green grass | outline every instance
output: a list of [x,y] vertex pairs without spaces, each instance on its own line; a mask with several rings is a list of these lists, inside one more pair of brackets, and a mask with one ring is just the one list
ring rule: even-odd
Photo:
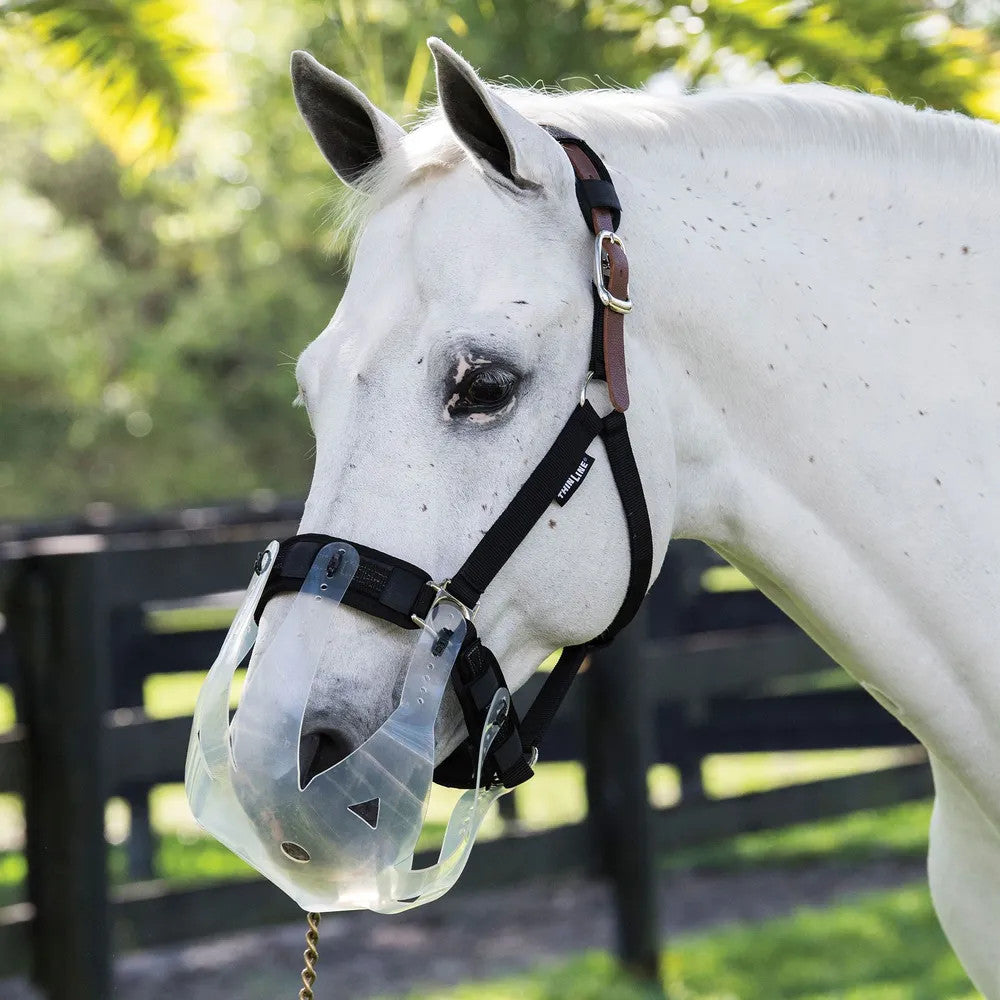
[[[673,939],[664,958],[664,978],[671,1000],[981,1000],[968,981],[939,928],[926,889],[911,887],[820,909],[803,909],[788,917],[751,925],[738,925],[707,934]],[[592,953],[577,959],[518,976],[452,988],[410,992],[407,1000],[641,1000],[644,991],[617,970],[608,955]]]
[[228,628],[234,617],[235,609],[217,606],[196,606],[164,609],[149,612],[146,617],[149,630],[155,633],[165,633],[222,629]]
[[16,719],[13,695],[11,688],[5,685],[0,685],[0,734],[13,727]]
[[700,585],[704,591],[711,593],[719,593],[755,590],[756,588],[741,572],[734,567],[726,565],[710,567],[702,572],[700,579]]
[[922,860],[927,854],[927,837],[932,803],[927,800],[881,809],[855,812],[835,819],[740,835],[724,840],[676,852],[664,860],[668,868],[705,868],[724,870],[801,866],[818,863],[851,864],[887,858]]

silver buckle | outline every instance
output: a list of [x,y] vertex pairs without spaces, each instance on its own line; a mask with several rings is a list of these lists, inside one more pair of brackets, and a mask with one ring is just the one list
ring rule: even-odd
[[[447,601],[455,605],[467,621],[473,622],[480,606],[478,602],[474,608],[470,609],[463,603],[448,591],[448,587],[452,582],[450,578],[439,583],[430,581],[425,584],[435,592],[435,597],[428,612],[428,618],[438,605]],[[438,633],[423,619],[412,613],[411,619],[417,626],[428,631],[437,638]]]
[[611,294],[607,287],[604,263],[604,245],[606,240],[618,245],[625,251],[624,243],[615,232],[608,230],[603,230],[595,236],[594,269],[594,282],[600,299],[603,305],[620,314],[627,314],[632,310],[633,305],[630,299],[620,299]]

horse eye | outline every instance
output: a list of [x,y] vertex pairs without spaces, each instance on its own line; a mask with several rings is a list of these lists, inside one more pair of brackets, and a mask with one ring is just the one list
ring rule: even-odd
[[483,367],[471,370],[460,382],[451,408],[453,413],[487,413],[494,412],[506,406],[513,398],[520,379],[512,370],[497,364],[490,364]]

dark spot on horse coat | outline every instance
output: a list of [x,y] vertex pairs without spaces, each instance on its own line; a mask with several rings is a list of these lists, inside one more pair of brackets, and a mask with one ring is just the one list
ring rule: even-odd
[[549,528],[555,528],[557,522],[553,519],[549,519],[548,524]]

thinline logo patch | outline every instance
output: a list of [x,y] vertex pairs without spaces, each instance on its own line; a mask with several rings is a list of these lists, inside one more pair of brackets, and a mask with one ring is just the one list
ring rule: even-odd
[[577,469],[570,475],[557,493],[556,501],[561,507],[566,504],[581,484],[594,463],[593,457],[585,453]]

